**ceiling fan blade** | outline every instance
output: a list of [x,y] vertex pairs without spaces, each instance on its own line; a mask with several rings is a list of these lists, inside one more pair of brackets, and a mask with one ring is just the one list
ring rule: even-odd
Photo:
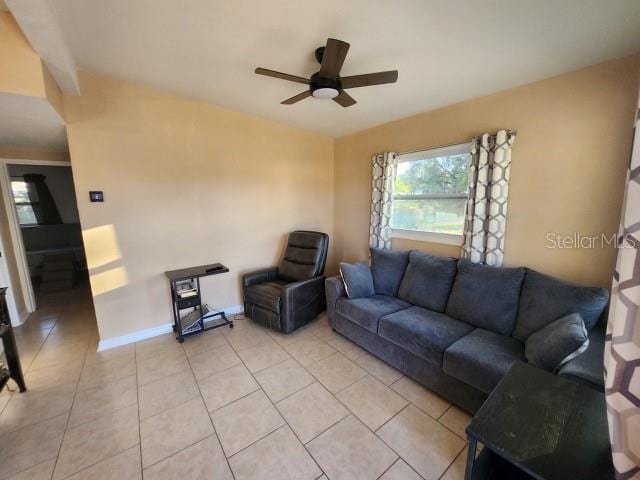
[[263,68],[256,68],[254,73],[261,75],[287,80],[294,82],[303,84],[308,85],[310,80],[303,77],[292,75],[271,70]]
[[344,107],[348,107],[353,105],[357,103],[353,98],[344,91],[341,91],[339,95],[337,97],[333,98],[334,101]]
[[287,99],[281,102],[281,104],[285,105],[289,105],[294,104],[310,96],[311,94],[312,93],[308,90],[307,90],[303,92]]
[[398,73],[397,69],[392,71],[388,71],[343,77],[341,79],[342,88],[346,89],[376,85],[394,83],[398,80]]
[[341,69],[350,46],[351,45],[347,43],[339,40],[328,38],[322,58],[321,68],[319,72],[319,76],[324,78],[333,79],[337,78]]

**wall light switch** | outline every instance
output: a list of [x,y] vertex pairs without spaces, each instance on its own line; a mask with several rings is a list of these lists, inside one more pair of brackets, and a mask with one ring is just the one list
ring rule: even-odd
[[91,203],[92,202],[104,202],[104,196],[103,191],[90,191],[89,193]]

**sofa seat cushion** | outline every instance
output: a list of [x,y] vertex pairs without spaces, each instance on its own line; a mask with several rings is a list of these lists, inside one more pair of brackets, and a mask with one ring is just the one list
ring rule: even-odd
[[414,306],[381,318],[379,324],[379,336],[425,360],[441,366],[445,350],[456,341],[472,331],[473,327],[440,313],[427,310],[417,306]]
[[473,263],[464,259],[459,259],[457,266],[457,273],[447,305],[445,313],[449,316],[465,322],[474,326],[504,335],[510,335],[514,328],[519,301],[520,292],[525,273],[525,268],[510,268],[496,267]]
[[513,336],[523,342],[531,335],[557,319],[573,313],[580,313],[588,332],[594,327],[608,303],[609,295],[606,289],[598,287],[592,287],[577,285],[543,274],[531,269],[527,269],[522,288],[520,303]]
[[279,281],[274,281],[257,284],[246,287],[245,294],[245,302],[249,302],[271,311],[278,313],[280,312],[280,301],[282,294],[282,288],[287,282],[277,280]]
[[374,333],[378,333],[378,323],[381,318],[391,313],[410,307],[410,304],[398,298],[389,296],[377,294],[369,297],[350,299],[342,297],[336,303],[336,312],[362,327]]
[[444,312],[456,274],[457,258],[433,256],[419,251],[410,251],[409,263],[399,288],[398,297],[415,305],[437,312]]
[[448,348],[444,354],[443,371],[447,374],[472,386],[485,393],[489,394],[514,363],[525,360],[524,349],[524,344],[511,337],[502,335],[483,329],[478,328],[456,342]]

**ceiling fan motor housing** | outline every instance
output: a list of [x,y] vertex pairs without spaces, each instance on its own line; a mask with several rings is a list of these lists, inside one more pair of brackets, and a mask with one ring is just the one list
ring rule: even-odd
[[342,89],[341,81],[339,77],[335,79],[331,79],[325,78],[319,76],[319,72],[312,74],[310,81],[310,89],[312,93],[316,90],[325,88],[337,90],[339,93]]

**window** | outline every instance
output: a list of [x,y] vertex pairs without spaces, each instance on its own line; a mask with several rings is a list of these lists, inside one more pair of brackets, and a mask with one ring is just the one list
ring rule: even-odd
[[18,219],[20,225],[37,225],[38,223],[34,209],[38,208],[40,202],[34,189],[29,189],[28,183],[22,180],[12,180],[11,185],[13,197],[16,208]]
[[465,209],[468,196],[468,177],[470,161],[469,144],[452,146],[399,155],[394,187],[392,223],[394,237],[430,241],[460,245],[464,226]]

